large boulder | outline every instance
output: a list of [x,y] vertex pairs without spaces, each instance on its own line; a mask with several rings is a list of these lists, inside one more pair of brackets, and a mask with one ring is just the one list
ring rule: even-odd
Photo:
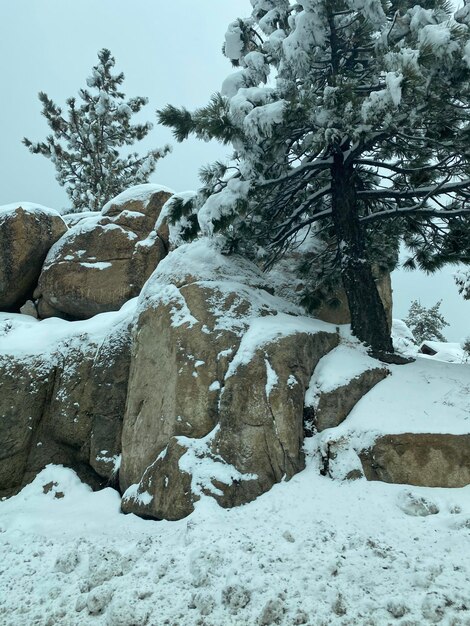
[[20,203],[0,207],[0,310],[7,311],[17,311],[32,295],[37,283],[43,263],[48,252],[55,242],[67,231],[67,226],[58,213],[52,209],[29,203]]
[[0,362],[1,389],[0,398],[0,497],[9,494],[22,484],[33,437],[44,412],[50,394],[52,369],[40,358],[14,360],[6,355],[2,355]]
[[365,477],[369,480],[377,480],[390,483],[406,484],[431,487],[462,487],[470,484],[470,434],[462,434],[458,435],[435,433],[403,433],[394,435],[388,435],[378,438],[372,447],[361,452],[360,456]]
[[106,205],[100,213],[79,220],[52,248],[46,259],[35,294],[39,315],[43,318],[54,316],[76,319],[86,319],[103,312],[117,310],[128,300],[138,295],[145,282],[167,252],[167,229],[155,232],[155,223],[164,204],[173,195],[169,189],[155,185],[139,185],[123,193]]
[[122,420],[124,415],[130,359],[130,332],[132,311],[124,312],[110,313],[89,322],[73,323],[55,320],[39,322],[29,317],[15,316],[4,325],[6,331],[0,344],[0,374],[2,381],[2,392],[0,396],[0,496],[13,494],[30,481],[49,463],[61,464],[74,468],[82,479],[95,488],[114,480],[120,461]]
[[120,486],[124,493],[122,510],[154,518],[177,519],[189,514],[201,494],[212,494],[222,506],[231,506],[252,500],[281,480],[290,478],[305,466],[302,449],[304,394],[314,368],[320,358],[338,343],[335,327],[301,317],[297,308],[263,290],[264,280],[255,267],[241,260],[228,259],[219,253],[214,242],[203,240],[173,251],[160,265],[141,294],[134,336],[126,412],[123,426]]

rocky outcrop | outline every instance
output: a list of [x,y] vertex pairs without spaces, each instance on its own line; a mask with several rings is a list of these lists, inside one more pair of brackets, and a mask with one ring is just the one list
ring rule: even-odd
[[154,230],[156,221],[164,204],[171,196],[170,190],[154,185],[142,185],[130,189],[107,204],[99,214],[79,220],[51,249],[44,264],[35,294],[40,318],[55,316],[73,319],[86,319],[103,312],[117,310],[128,300],[138,295],[144,283],[167,252],[167,230],[158,233]]
[[[19,358],[8,353],[8,346],[0,356],[0,375],[3,383],[0,398],[0,495],[10,495],[16,492],[49,463],[61,464],[74,468],[83,480],[94,487],[105,484],[112,479],[118,467],[120,456],[122,420],[124,414],[130,358],[130,324],[128,319],[121,320],[113,318],[105,332],[92,335],[69,326],[67,322],[60,322],[64,335],[50,351],[39,351]],[[25,343],[41,330],[37,325],[46,323],[32,321],[8,332],[22,336]]]
[[462,487],[470,484],[470,434],[465,435],[411,433],[404,433],[395,435],[388,435],[378,438],[370,449],[365,450],[360,453],[360,457],[364,473],[368,480],[379,480],[384,482],[432,487]]
[[7,311],[17,311],[33,293],[46,255],[55,242],[66,232],[67,227],[59,214],[51,209],[28,203],[8,205],[0,208],[0,310]]
[[156,518],[177,519],[190,513],[196,500],[204,493],[212,494],[222,506],[231,506],[252,500],[284,478],[288,479],[303,468],[303,397],[314,367],[320,358],[338,343],[334,327],[296,316],[296,309],[262,289],[264,279],[253,266],[224,258],[207,240],[177,249],[163,262],[150,280],[141,296],[133,346],[128,398],[123,430],[120,484],[124,492],[122,510]]
[[391,372],[385,366],[381,366],[378,361],[368,356],[360,345],[354,344],[349,346],[342,344],[322,359],[314,372],[307,391],[305,401],[305,418],[306,428],[309,434],[336,427],[344,421],[355,406],[372,388],[386,377]]

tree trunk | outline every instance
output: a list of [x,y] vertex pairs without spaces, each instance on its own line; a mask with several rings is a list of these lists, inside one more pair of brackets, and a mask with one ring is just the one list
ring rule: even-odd
[[353,168],[344,164],[343,152],[339,151],[335,155],[332,170],[332,212],[335,231],[338,243],[338,255],[340,260],[342,280],[349,304],[352,331],[355,336],[370,347],[373,354],[393,353],[393,346],[385,310],[378,292],[366,251],[365,234],[359,220],[353,177]]

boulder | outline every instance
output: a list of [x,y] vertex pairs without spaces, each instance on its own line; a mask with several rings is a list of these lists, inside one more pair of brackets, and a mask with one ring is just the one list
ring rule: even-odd
[[31,297],[40,274],[42,265],[48,252],[55,242],[67,231],[67,227],[59,214],[51,209],[30,203],[21,203],[0,207],[0,310],[7,311],[17,311]]
[[362,397],[366,395],[372,388],[386,377],[390,372],[388,368],[379,365],[378,361],[368,356],[360,345],[340,345],[322,359],[314,372],[306,396],[305,419],[307,430],[320,432],[328,428],[334,428],[343,422]]
[[404,433],[403,434],[383,436],[377,439],[372,447],[359,453],[364,473],[368,480],[379,480],[384,482],[433,487],[462,487],[470,484],[470,434],[456,434]]
[[[319,288],[315,281],[303,278],[305,263],[315,264],[321,249],[323,249],[324,243],[315,239],[315,234],[313,238],[308,235],[304,246],[288,253],[267,273],[271,282],[275,287],[275,293],[291,301],[305,301],[311,315],[320,320],[337,325],[350,324],[351,320],[348,302],[346,293],[340,282],[337,286],[327,289],[323,287]],[[390,271],[373,265],[372,271],[380,298],[384,307],[390,329],[392,324],[393,294]]]
[[0,396],[0,496],[9,495],[22,484],[33,437],[44,411],[50,396],[53,369],[39,358],[14,360],[7,356],[1,356],[0,363],[1,391]]
[[[32,319],[16,326],[14,320],[7,336],[1,345],[0,372],[2,379],[2,392],[0,396],[0,495],[11,495],[32,480],[49,462],[74,468],[82,479],[96,489],[113,480],[119,466],[121,446],[121,430],[127,392],[127,384],[130,361],[130,319],[120,314],[107,316],[96,329],[91,322],[77,327],[69,322],[55,320],[56,341],[53,334],[51,344],[36,342],[38,334],[47,335],[47,328],[41,329],[42,323]],[[9,352],[11,345],[21,345],[20,335],[24,346],[31,346],[29,354],[16,354]]]
[[223,258],[213,241],[202,240],[173,251],[160,265],[141,293],[133,342],[127,404],[123,428],[120,485],[124,492],[122,510],[159,519],[179,519],[189,514],[200,494],[210,494],[226,507],[250,501],[283,479],[288,479],[303,468],[303,399],[313,370],[320,358],[338,343],[335,327],[300,316],[297,308],[263,290],[264,278],[255,267],[243,261]]
[[[312,310],[312,315],[321,320],[336,324],[348,324],[351,322],[349,308],[345,291],[341,286],[335,291],[329,294],[318,307]],[[376,279],[376,286],[384,307],[390,329],[392,326],[393,293],[390,273],[381,271]]]
[[41,318],[56,316],[71,319],[86,319],[103,312],[117,310],[128,300],[138,295],[144,283],[167,252],[166,230],[155,232],[155,224],[162,207],[172,194],[171,190],[155,185],[140,185],[125,192],[106,205],[100,213],[79,220],[53,247],[46,258],[34,296],[38,299],[37,308]]

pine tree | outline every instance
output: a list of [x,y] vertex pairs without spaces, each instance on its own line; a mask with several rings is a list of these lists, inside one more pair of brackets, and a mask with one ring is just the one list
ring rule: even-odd
[[443,300],[438,301],[435,305],[429,308],[424,307],[418,300],[414,300],[411,305],[405,322],[412,332],[417,343],[421,344],[424,340],[445,342],[446,340],[441,331],[444,327],[449,326],[448,322],[444,318],[439,310]]
[[227,250],[252,254],[267,266],[313,233],[323,260],[310,262],[313,273],[325,275],[339,273],[348,298],[353,332],[377,353],[394,351],[384,310],[375,285],[372,264],[385,259],[389,263],[396,262],[399,241],[404,241],[410,254],[406,265],[432,271],[449,262],[470,262],[470,8],[466,7],[452,16],[446,0],[422,0],[421,5],[401,0],[252,0],[252,15],[229,25],[223,52],[239,70],[228,77],[209,105],[192,113],[169,105],[158,113],[160,122],[173,128],[179,142],[191,134],[204,139],[215,138],[235,148],[230,167],[217,163],[202,172],[203,186],[195,202],[186,203],[185,219],[191,221],[190,236],[199,228],[204,234],[221,233]]
[[105,202],[132,185],[148,182],[149,177],[155,169],[157,161],[169,151],[169,147],[153,150],[141,157],[134,152],[125,156],[120,155],[119,148],[131,145],[147,136],[152,127],[152,123],[132,124],[130,119],[149,101],[143,97],[126,98],[120,89],[124,79],[124,73],[112,74],[115,60],[108,49],[102,49],[98,54],[98,64],[92,68],[92,75],[86,81],[89,89],[79,89],[80,104],[72,97],[66,100],[67,112],[64,116],[62,109],[43,92],[38,95],[43,107],[42,111],[52,132],[44,141],[35,143],[24,137],[23,142],[33,154],[41,154],[51,160],[57,171],[56,179],[66,190],[75,211],[87,210],[99,210]]
[[457,272],[454,277],[460,294],[467,300],[470,300],[470,270],[466,271],[462,270]]

